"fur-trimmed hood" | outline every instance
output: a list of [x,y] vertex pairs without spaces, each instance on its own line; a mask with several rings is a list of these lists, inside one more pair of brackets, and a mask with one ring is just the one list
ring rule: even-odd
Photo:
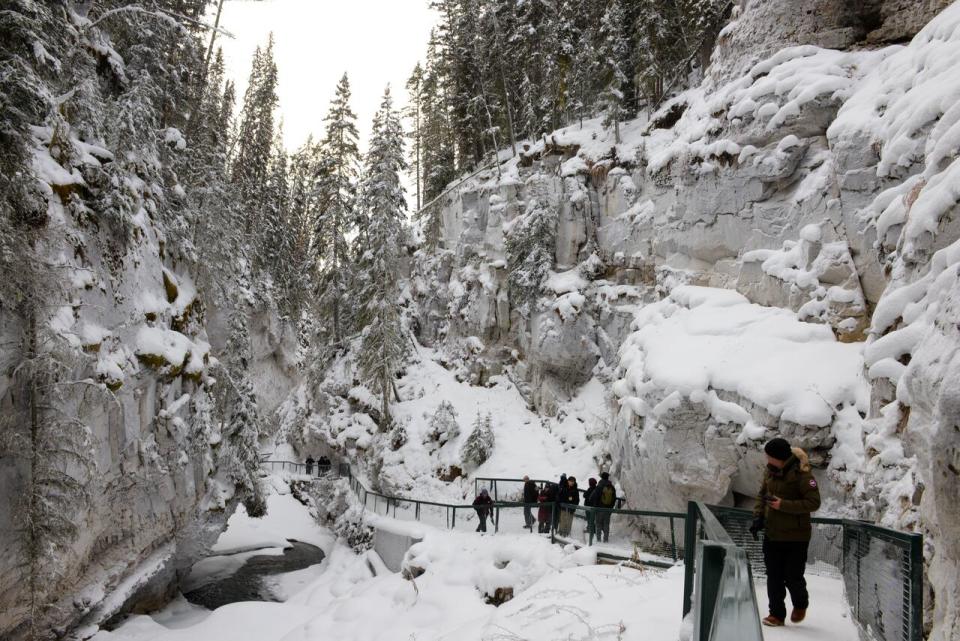
[[807,453],[802,448],[796,447],[791,447],[791,452],[797,460],[799,469],[804,472],[811,472],[811,467]]

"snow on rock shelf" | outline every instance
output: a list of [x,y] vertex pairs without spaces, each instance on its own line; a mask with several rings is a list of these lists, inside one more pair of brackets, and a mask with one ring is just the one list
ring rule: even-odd
[[756,491],[763,462],[760,447],[763,441],[778,433],[810,451],[819,462],[848,430],[859,436],[861,425],[859,410],[867,409],[868,389],[863,374],[862,344],[839,343],[828,326],[803,322],[790,310],[754,305],[736,291],[680,285],[663,300],[636,310],[634,330],[620,349],[619,379],[612,385],[620,405],[615,434],[620,473],[627,495],[648,495],[642,488],[658,487],[656,508],[681,509],[690,498],[705,498],[713,502],[730,501],[734,492],[751,497]]

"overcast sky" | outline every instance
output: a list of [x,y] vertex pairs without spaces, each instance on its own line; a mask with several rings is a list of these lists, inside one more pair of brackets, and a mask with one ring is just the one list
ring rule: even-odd
[[385,86],[390,82],[397,106],[407,101],[404,86],[416,62],[424,56],[435,14],[428,8],[429,0],[226,0],[220,25],[235,38],[217,37],[226,57],[228,77],[236,80],[238,103],[245,90],[255,46],[264,46],[271,30],[275,38],[275,57],[279,71],[279,112],[284,124],[284,136],[288,151],[294,151],[312,132],[316,138],[323,135],[323,120],[339,79],[345,71],[349,74],[353,94],[352,107],[357,115],[362,150],[365,146],[373,115],[379,106]]

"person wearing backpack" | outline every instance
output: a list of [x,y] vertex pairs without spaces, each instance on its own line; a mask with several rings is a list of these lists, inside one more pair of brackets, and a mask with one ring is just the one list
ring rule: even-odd
[[593,507],[603,508],[595,513],[595,529],[598,542],[609,542],[609,529],[611,513],[605,510],[616,508],[616,491],[614,486],[610,480],[608,472],[603,472],[595,490],[591,494],[591,498]]
[[[592,496],[597,486],[597,479],[592,477],[588,479],[588,487],[583,496],[583,504],[590,507],[594,506]],[[585,514],[587,523],[586,532],[593,534],[595,531],[595,527],[594,514],[593,510],[588,509]]]
[[479,521],[476,531],[486,533],[486,524],[487,518],[491,516],[492,511],[493,501],[489,495],[486,488],[482,488],[479,494],[472,503],[478,517]]

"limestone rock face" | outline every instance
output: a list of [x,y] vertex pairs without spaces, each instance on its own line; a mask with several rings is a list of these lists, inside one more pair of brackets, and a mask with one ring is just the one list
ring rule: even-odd
[[[44,455],[47,464],[64,466],[84,489],[75,502],[58,506],[58,517],[74,525],[74,533],[59,540],[55,549],[56,569],[46,587],[52,607],[41,623],[50,629],[97,623],[121,611],[163,605],[192,564],[215,542],[240,498],[227,471],[235,449],[220,426],[219,389],[210,359],[221,356],[227,340],[226,325],[202,287],[194,283],[189,273],[160,254],[154,228],[145,225],[124,262],[108,265],[109,234],[98,239],[90,229],[67,229],[85,240],[75,283],[68,300],[43,331],[77,350],[62,357],[68,373],[49,400],[56,410],[44,412],[40,432],[49,435],[51,447]],[[5,455],[17,447],[17,441],[3,441],[4,455],[0,457],[0,598],[0,637],[18,639],[27,614],[25,496],[31,480],[29,458]],[[296,374],[290,359],[297,342],[273,315],[261,313],[251,323],[254,369],[262,378],[258,386],[265,415],[272,411]],[[13,399],[25,394],[20,381],[0,375],[0,416],[15,416]],[[0,341],[18,343],[25,330],[6,309],[0,310]],[[80,456],[66,457],[72,447]]]

